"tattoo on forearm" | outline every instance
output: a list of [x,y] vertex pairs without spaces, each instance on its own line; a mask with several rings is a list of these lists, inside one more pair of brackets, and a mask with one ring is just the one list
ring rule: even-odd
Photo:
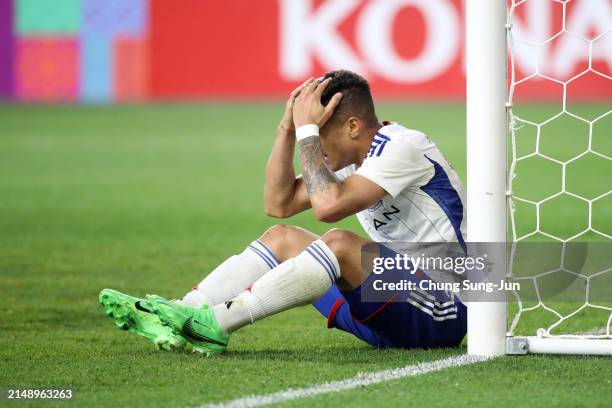
[[327,189],[331,184],[340,184],[334,172],[325,163],[319,137],[310,137],[302,140],[300,143],[302,170],[302,175],[307,188],[308,193],[311,194]]

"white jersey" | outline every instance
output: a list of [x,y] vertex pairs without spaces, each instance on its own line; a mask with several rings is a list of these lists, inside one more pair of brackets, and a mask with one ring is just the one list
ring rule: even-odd
[[365,177],[383,188],[388,193],[379,202],[357,214],[359,221],[372,240],[380,242],[399,241],[424,242],[459,242],[463,245],[465,237],[464,190],[458,175],[431,140],[423,133],[392,123],[381,128],[375,135],[370,149],[361,166],[351,165],[335,173],[342,179],[354,174]]

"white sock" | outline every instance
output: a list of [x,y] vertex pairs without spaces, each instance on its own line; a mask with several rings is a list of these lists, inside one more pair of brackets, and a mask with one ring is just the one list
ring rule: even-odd
[[211,306],[219,304],[235,297],[262,276],[279,264],[274,254],[261,240],[255,240],[241,254],[232,256],[222,263],[207,276],[192,291],[188,293],[178,302],[187,305],[197,307],[207,304]]
[[340,267],[334,254],[328,246],[321,240],[316,240],[296,257],[284,262],[257,280],[252,287],[224,304],[220,304],[213,307],[214,313],[221,327],[225,332],[229,333],[263,318],[291,308],[309,303],[321,297],[340,275]]

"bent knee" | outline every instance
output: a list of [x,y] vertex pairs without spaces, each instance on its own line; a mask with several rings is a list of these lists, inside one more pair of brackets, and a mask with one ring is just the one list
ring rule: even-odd
[[266,238],[272,240],[283,239],[287,235],[289,230],[294,227],[282,224],[277,224],[267,229],[262,236],[262,238]]
[[281,262],[291,257],[295,256],[313,241],[319,237],[302,228],[280,224],[271,227],[259,238],[270,248]]
[[357,235],[349,231],[341,229],[334,228],[324,234],[321,238],[337,256],[361,246],[363,239]]

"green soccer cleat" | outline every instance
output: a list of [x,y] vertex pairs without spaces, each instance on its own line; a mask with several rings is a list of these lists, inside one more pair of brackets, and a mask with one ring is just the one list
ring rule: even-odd
[[146,338],[155,344],[158,349],[170,351],[173,350],[190,350],[191,346],[185,338],[179,335],[174,334],[171,329],[161,324],[160,319],[152,312],[147,300],[138,298],[110,289],[103,289],[99,295],[99,300],[104,310],[105,314],[114,320],[115,325],[119,328]]
[[174,334],[184,336],[193,346],[194,351],[208,355],[208,356],[224,352],[229,341],[229,336],[224,333],[217,321],[211,308],[206,305],[198,308],[173,303],[161,297],[154,295],[147,295],[147,299],[154,313],[157,314],[161,322],[171,328]]

